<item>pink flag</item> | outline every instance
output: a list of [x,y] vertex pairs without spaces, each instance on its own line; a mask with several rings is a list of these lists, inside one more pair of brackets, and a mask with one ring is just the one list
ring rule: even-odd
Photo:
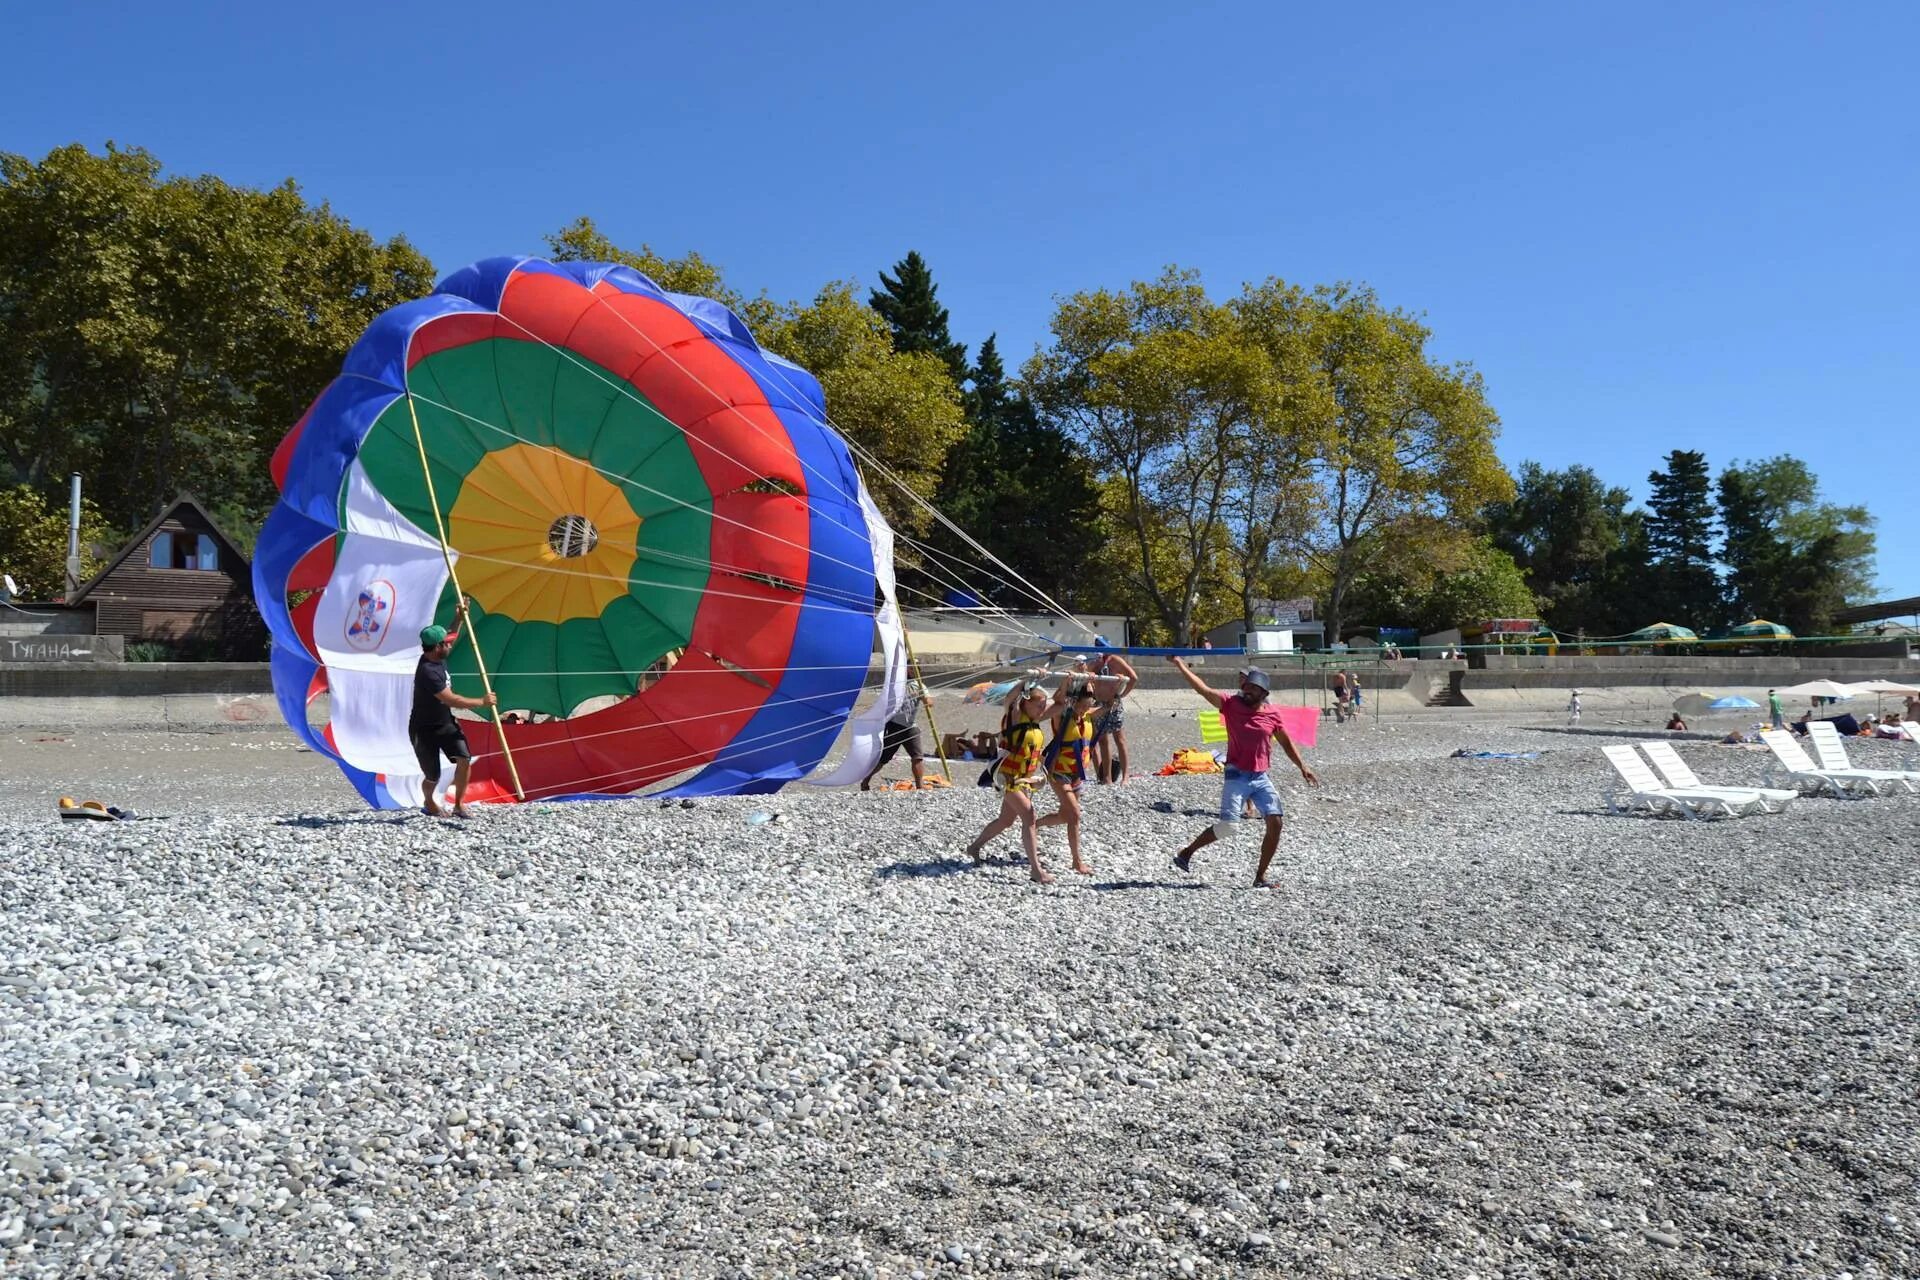
[[1309,748],[1316,745],[1318,723],[1320,719],[1319,709],[1312,707],[1283,706],[1279,708],[1288,736],[1300,747]]

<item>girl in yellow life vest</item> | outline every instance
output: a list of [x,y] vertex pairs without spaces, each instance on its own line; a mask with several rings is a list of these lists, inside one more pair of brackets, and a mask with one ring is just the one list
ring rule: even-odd
[[1093,721],[1094,695],[1089,685],[1082,681],[1076,688],[1071,681],[1056,697],[1052,718],[1054,738],[1045,753],[1048,780],[1058,799],[1057,811],[1037,820],[1036,827],[1065,825],[1073,870],[1080,874],[1091,874],[1092,868],[1082,857],[1079,841],[1082,808],[1079,794],[1085,782],[1095,734]]
[[1033,797],[1042,761],[1044,739],[1039,723],[1047,716],[1052,703],[1037,681],[1029,680],[1016,685],[1008,695],[1006,709],[1005,753],[996,767],[993,780],[1002,793],[1001,811],[976,837],[965,852],[977,863],[983,861],[984,846],[1018,822],[1029,863],[1030,874],[1035,883],[1048,884],[1054,880],[1040,864],[1036,832],[1037,818]]

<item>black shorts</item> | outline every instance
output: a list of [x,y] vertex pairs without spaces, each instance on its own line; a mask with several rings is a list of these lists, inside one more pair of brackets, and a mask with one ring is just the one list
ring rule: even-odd
[[422,730],[410,730],[410,738],[423,774],[429,782],[437,781],[441,774],[440,759],[443,755],[457,763],[471,758],[471,751],[463,732],[456,725]]
[[924,760],[924,752],[917,723],[910,725],[900,725],[889,722],[884,728],[880,763],[883,767],[903,747],[911,760],[917,762]]

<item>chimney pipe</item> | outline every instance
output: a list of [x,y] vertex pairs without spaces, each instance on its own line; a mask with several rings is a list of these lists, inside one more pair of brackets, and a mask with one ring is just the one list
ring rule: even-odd
[[71,473],[71,488],[69,524],[69,542],[66,569],[66,598],[70,600],[78,591],[80,584],[80,571],[81,567],[79,539],[80,535],[82,478],[80,473]]

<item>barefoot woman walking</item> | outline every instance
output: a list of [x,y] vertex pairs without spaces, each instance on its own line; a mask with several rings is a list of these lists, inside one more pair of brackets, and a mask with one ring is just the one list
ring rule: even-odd
[[1047,779],[1059,802],[1056,811],[1038,820],[1036,827],[1065,825],[1073,872],[1086,876],[1093,871],[1082,855],[1080,841],[1082,809],[1081,798],[1095,731],[1093,725],[1094,694],[1086,681],[1070,681],[1062,694],[1057,694],[1052,710],[1053,737],[1044,754]]
[[1039,859],[1037,837],[1037,816],[1033,795],[1039,783],[1045,739],[1040,724],[1047,716],[1052,702],[1036,680],[1030,680],[1016,686],[1009,694],[1004,739],[1005,750],[994,771],[992,782],[1002,793],[1001,811],[978,835],[965,851],[976,862],[982,861],[984,846],[1017,823],[1020,827],[1031,876],[1035,883],[1050,884],[1054,878],[1044,870]]

